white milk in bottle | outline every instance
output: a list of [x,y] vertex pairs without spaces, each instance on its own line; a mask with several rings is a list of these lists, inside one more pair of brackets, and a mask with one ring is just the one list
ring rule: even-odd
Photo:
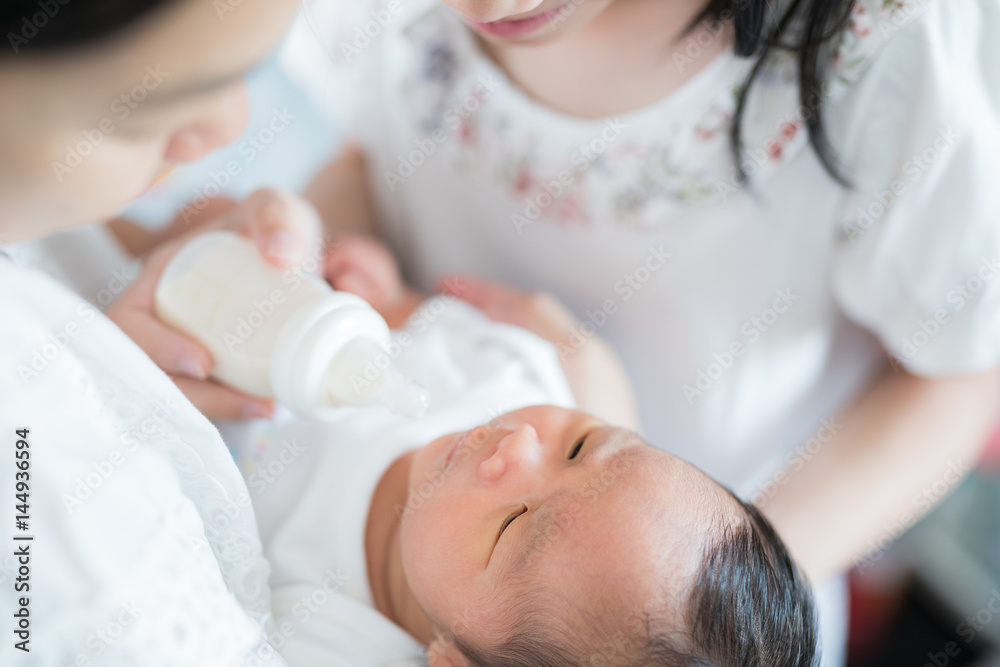
[[173,257],[158,282],[155,294],[156,315],[164,322],[200,342],[212,353],[215,362],[212,377],[250,394],[274,399],[302,417],[333,418],[343,407],[382,403],[395,413],[413,417],[421,417],[429,401],[425,390],[386,367],[383,346],[389,343],[390,332],[383,318],[362,299],[352,294],[335,291],[323,280],[313,275],[283,270],[267,264],[253,241],[231,231],[214,231],[194,238]]

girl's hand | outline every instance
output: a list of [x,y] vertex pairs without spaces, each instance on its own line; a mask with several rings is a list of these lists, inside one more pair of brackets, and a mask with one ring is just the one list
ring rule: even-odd
[[400,275],[397,263],[390,250],[378,240],[367,236],[350,236],[339,240],[328,252],[324,269],[324,276],[334,289],[354,294],[366,300],[387,322],[391,328],[399,328],[421,300],[419,294],[405,285]]
[[255,192],[242,202],[231,207],[225,213],[155,247],[147,257],[142,272],[133,284],[107,312],[107,316],[138,344],[174,381],[186,396],[206,415],[213,418],[232,419],[268,417],[273,413],[272,401],[248,395],[208,379],[214,365],[211,355],[202,345],[163,324],[154,314],[154,295],[157,282],[164,268],[176,252],[195,235],[214,229],[233,229],[253,238],[267,261],[277,267],[289,267],[321,244],[318,216],[307,202],[290,193],[272,189],[263,189]]
[[638,428],[639,421],[632,388],[617,356],[607,343],[596,334],[585,335],[577,319],[568,308],[552,295],[540,292],[527,293],[496,283],[465,275],[454,275],[443,278],[442,284],[454,281],[462,285],[463,289],[457,296],[484,312],[491,320],[516,325],[532,332],[555,345],[563,369],[579,408],[611,423],[631,428]]

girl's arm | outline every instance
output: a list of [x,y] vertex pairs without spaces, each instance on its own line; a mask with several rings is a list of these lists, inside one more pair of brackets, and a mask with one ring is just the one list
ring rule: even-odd
[[776,494],[757,503],[783,537],[789,549],[813,581],[821,581],[856,564],[863,567],[866,556],[873,548],[876,553],[941,499],[942,481],[951,490],[974,465],[996,420],[1000,391],[997,369],[979,374],[943,379],[926,379],[901,371],[882,376],[858,402],[839,418],[835,435],[798,470],[787,470],[775,476]]
[[334,239],[345,236],[377,236],[376,216],[370,193],[364,155],[361,149],[353,144],[347,144],[339,155],[318,173],[303,193],[304,197],[311,202],[319,213],[325,229]]

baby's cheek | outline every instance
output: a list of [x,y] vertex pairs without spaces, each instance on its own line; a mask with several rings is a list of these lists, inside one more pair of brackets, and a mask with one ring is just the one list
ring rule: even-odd
[[429,539],[430,535],[421,534],[402,535],[402,557],[404,573],[408,584],[418,602],[425,610],[436,609],[446,602],[448,585],[445,576],[447,564],[442,561],[442,551],[435,548],[435,540]]

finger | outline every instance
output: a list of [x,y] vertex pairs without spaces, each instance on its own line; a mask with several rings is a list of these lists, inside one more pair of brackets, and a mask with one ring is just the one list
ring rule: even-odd
[[480,309],[491,319],[508,322],[521,319],[518,313],[519,307],[525,297],[522,293],[507,287],[475,277],[462,274],[447,275],[439,284],[445,289],[458,283],[462,288],[455,296]]
[[354,293],[364,298],[377,308],[389,305],[404,296],[404,287],[394,258],[386,247],[377,240],[365,237],[352,237],[340,241],[328,253],[324,268],[324,277],[337,289]]
[[363,237],[351,237],[340,240],[328,251],[324,267],[325,276],[328,277],[341,271],[354,270],[380,275],[384,275],[386,280],[398,279],[395,260],[386,247],[376,240]]
[[290,267],[307,253],[320,246],[320,221],[317,213],[308,202],[288,192],[268,188],[255,191],[232,212],[232,220],[238,230],[254,239],[265,259],[270,263],[280,268]]
[[331,279],[330,282],[334,289],[356,295],[360,297],[376,308],[381,305],[381,297],[380,292],[377,287],[368,276],[360,272],[352,271],[342,271]]
[[364,266],[363,258],[359,262],[359,255],[364,254],[364,250],[352,239],[341,239],[329,249],[324,260],[323,275],[327,280],[331,280],[338,275],[349,272]]
[[250,396],[211,380],[199,380],[178,376],[171,377],[178,387],[193,404],[204,414],[210,418],[232,420],[268,418],[273,415],[273,403],[266,399]]
[[151,311],[138,308],[117,308],[109,312],[109,317],[161,368],[169,374],[178,374],[201,380],[207,378],[214,365],[213,357],[205,348],[181,333],[170,328],[155,317]]

